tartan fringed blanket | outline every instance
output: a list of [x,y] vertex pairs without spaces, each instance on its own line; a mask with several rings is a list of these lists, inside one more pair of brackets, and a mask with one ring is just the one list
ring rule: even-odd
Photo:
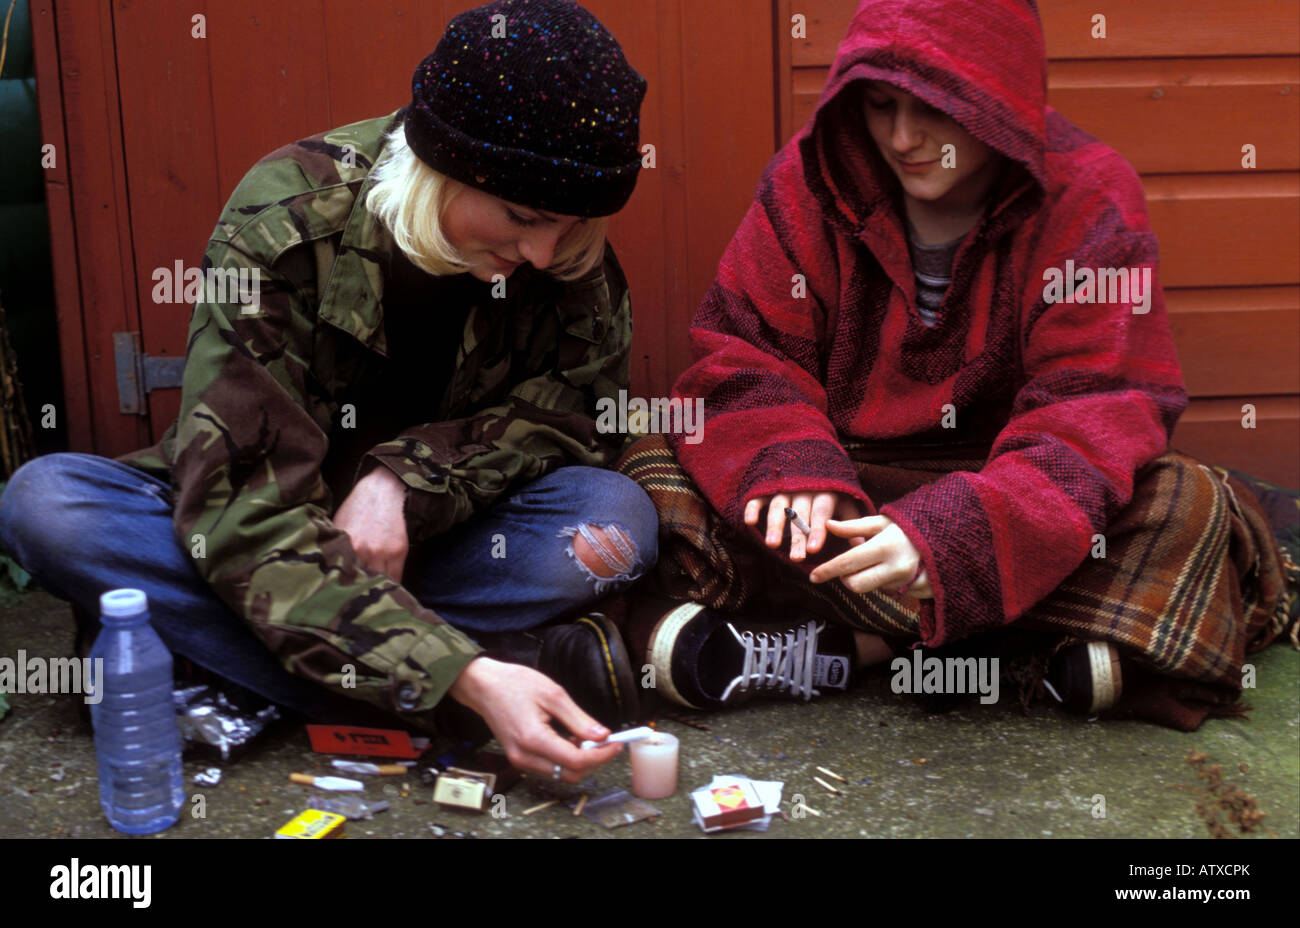
[[[1019,644],[1010,668],[1025,705],[1036,693],[1052,652],[1076,640],[1110,640],[1126,658],[1125,696],[1111,716],[1140,718],[1184,730],[1195,730],[1206,717],[1239,714],[1245,657],[1286,633],[1290,598],[1286,567],[1264,511],[1251,491],[1221,468],[1211,468],[1186,455],[1170,450],[1139,471],[1133,501],[1113,519],[1087,559],[1058,587],[1016,621],[997,628],[963,628],[963,636],[977,635],[983,649],[1000,631]],[[654,435],[631,446],[616,467],[650,494],[660,518],[660,557],[650,584],[670,599],[696,601],[722,611],[768,617],[816,616],[876,633],[897,646],[921,644],[919,601],[884,590],[857,595],[837,582],[815,585],[784,558],[720,519],[687,476],[663,438]],[[978,470],[981,461],[908,461],[899,466],[853,461],[866,495],[881,504],[954,470]],[[1025,640],[1038,642],[1025,652]]]

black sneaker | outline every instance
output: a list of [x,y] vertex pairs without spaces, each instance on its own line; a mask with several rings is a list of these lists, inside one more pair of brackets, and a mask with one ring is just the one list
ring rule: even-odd
[[1112,643],[1101,641],[1090,641],[1075,644],[1061,650],[1055,657],[1043,682],[1049,693],[1069,711],[1091,716],[1114,707],[1121,697],[1123,678],[1119,651]]
[[636,681],[626,649],[616,626],[603,614],[591,613],[574,621],[521,632],[476,635],[489,658],[533,667],[558,682],[581,708],[611,730],[617,730],[636,720],[639,709],[636,690]]
[[846,689],[853,661],[854,647],[852,631],[811,620],[802,625],[745,623],[743,628],[698,603],[685,603],[662,617],[650,636],[647,659],[654,669],[654,688],[668,700],[695,709],[714,709],[738,704],[760,694],[780,694],[809,700],[823,689]]

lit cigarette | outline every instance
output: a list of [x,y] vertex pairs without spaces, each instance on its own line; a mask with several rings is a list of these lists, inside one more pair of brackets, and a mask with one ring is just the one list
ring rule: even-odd
[[551,806],[557,803],[558,799],[551,799],[523,811],[523,815],[528,816]]
[[804,534],[807,535],[811,534],[811,529],[792,507],[785,507],[784,513],[792,526]]
[[829,791],[836,794],[841,794],[840,790],[819,777],[814,776],[814,780]]
[[581,743],[581,749],[587,749],[605,746],[609,744],[630,742],[639,740],[649,737],[655,733],[654,729],[644,726],[613,733],[606,740],[600,742],[585,740]]
[[817,766],[816,769],[832,778],[841,782],[848,782],[845,778],[822,766]]

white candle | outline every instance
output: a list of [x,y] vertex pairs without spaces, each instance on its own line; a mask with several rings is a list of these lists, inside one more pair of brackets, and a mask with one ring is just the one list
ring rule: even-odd
[[679,742],[674,735],[656,731],[652,736],[630,743],[629,754],[632,776],[632,791],[637,797],[645,799],[662,799],[673,795],[677,790]]

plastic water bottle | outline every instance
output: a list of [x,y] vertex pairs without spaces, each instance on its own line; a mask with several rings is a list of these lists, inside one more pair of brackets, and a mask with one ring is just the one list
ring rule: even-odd
[[[146,595],[138,589],[119,589],[102,594],[100,601],[103,628],[91,651],[92,667],[103,667],[98,683],[103,699],[91,706],[101,805],[110,825],[125,834],[149,834],[164,830],[177,822],[185,797],[181,758],[181,740],[172,699],[173,669],[171,654],[150,624]],[[103,665],[92,663],[102,657]]]

